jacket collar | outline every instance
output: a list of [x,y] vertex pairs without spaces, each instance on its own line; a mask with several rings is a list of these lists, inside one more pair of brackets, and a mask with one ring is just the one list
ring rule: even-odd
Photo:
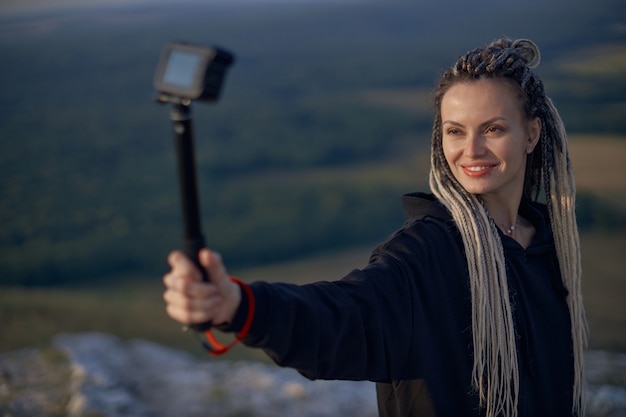
[[415,193],[406,194],[402,196],[402,205],[405,213],[410,220],[421,219],[427,217],[434,217],[443,220],[450,220],[451,216],[447,209],[443,206],[433,194],[417,192]]

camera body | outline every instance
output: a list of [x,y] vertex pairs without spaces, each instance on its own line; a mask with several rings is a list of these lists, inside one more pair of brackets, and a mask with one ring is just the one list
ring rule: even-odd
[[154,78],[154,86],[160,95],[159,99],[163,101],[169,101],[173,98],[179,100],[197,100],[213,102],[218,100],[225,75],[228,68],[234,61],[233,55],[226,51],[215,47],[197,45],[184,42],[171,42],[164,47]]

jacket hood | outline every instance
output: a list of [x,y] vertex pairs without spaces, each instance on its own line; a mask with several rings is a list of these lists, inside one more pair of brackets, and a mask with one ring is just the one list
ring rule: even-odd
[[[419,220],[428,217],[432,217],[445,221],[452,220],[452,216],[442,203],[432,194],[419,192],[402,195],[402,205],[406,215],[409,220]],[[540,246],[539,250],[546,250],[553,245],[552,231],[548,220],[549,216],[545,204],[523,200],[520,205],[519,213],[530,221],[535,227],[537,231],[533,239],[534,244]],[[517,242],[509,238],[503,232],[499,231],[504,246],[513,249],[518,246]]]
[[408,219],[421,219],[427,217],[434,217],[438,219],[445,220],[451,219],[451,215],[448,211],[433,194],[417,192],[415,193],[406,194],[402,196],[402,203],[403,209]]

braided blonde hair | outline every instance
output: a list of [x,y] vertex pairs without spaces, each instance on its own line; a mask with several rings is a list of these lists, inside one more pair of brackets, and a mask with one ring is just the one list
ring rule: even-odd
[[566,133],[559,115],[552,102],[545,94],[542,81],[531,70],[539,64],[540,57],[538,47],[532,41],[499,39],[484,47],[469,52],[461,57],[441,78],[435,97],[436,112],[432,137],[430,183],[431,190],[450,211],[459,229],[464,245],[468,267],[472,302],[472,322],[474,357],[472,381],[488,417],[499,415],[517,416],[519,389],[519,375],[512,306],[510,302],[503,248],[495,223],[491,219],[479,196],[468,193],[455,178],[445,158],[442,147],[441,102],[444,95],[453,84],[487,78],[503,79],[517,86],[524,100],[524,109],[529,120],[538,116],[542,120],[541,146],[537,146],[527,159],[523,198],[537,200],[543,187],[549,213],[563,283],[569,293],[567,300],[570,314],[574,357],[575,377],[573,392],[573,414],[583,415],[585,404],[585,386],[583,354],[587,339],[587,324],[582,300],[580,250],[578,231],[575,215],[575,187],[568,153]]

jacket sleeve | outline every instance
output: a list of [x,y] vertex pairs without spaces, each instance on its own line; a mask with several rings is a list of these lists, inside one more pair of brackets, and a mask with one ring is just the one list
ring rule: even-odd
[[[309,379],[387,380],[391,361],[401,362],[408,355],[410,340],[410,313],[411,304],[405,276],[393,264],[376,262],[361,270],[355,270],[339,281],[314,283],[301,286],[289,284],[272,284],[260,282],[251,284],[257,307],[252,326],[244,342],[249,346],[262,348],[277,364],[294,368]],[[388,351],[391,345],[394,350],[393,354]]]
[[[450,294],[464,290],[465,284],[459,285],[458,280],[441,278],[459,276],[459,253],[448,245],[457,245],[448,238],[439,225],[429,225],[421,222],[418,226],[402,229],[375,250],[367,267],[353,271],[339,281],[314,283],[302,286],[259,282],[251,284],[257,306],[251,329],[243,342],[248,346],[262,348],[279,365],[294,368],[310,379],[342,379],[384,382],[407,377],[417,378],[429,366],[434,354],[438,354],[431,342],[452,323],[447,318],[458,316],[458,303],[453,296],[447,304]],[[229,330],[234,331],[241,328],[247,313],[245,301],[240,308]],[[466,327],[466,322],[455,325],[454,334]]]

